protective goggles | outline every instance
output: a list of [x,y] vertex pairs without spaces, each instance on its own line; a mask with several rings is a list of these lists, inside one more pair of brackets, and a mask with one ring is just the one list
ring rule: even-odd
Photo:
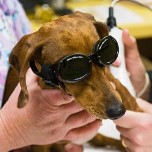
[[32,61],[30,62],[30,66],[34,73],[41,77],[45,82],[47,85],[54,86],[59,86],[63,85],[63,82],[74,83],[75,83],[84,79],[90,75],[91,73],[92,66],[92,62],[93,62],[99,66],[102,67],[107,66],[113,63],[116,59],[118,57],[119,49],[117,41],[111,36],[107,36],[97,41],[93,48],[93,52],[91,55],[87,56],[83,54],[75,54],[69,55],[63,58],[56,63],[52,65],[51,64],[47,64],[41,65],[41,71],[39,72],[36,66],[34,61]]

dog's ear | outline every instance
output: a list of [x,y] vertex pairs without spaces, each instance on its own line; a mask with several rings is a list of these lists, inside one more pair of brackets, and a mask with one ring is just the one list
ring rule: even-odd
[[21,63],[19,63],[20,61],[20,54],[23,52],[21,52],[24,45],[24,44],[29,36],[28,35],[24,35],[26,36],[23,36],[20,40],[15,46],[12,51],[9,57],[9,62],[12,67],[19,73],[21,68],[20,65],[21,67]]
[[44,42],[37,43],[37,42],[35,43],[28,40],[29,37],[30,39],[29,35],[22,37],[21,39],[17,44],[12,51],[10,55],[9,61],[10,63],[15,69],[19,74],[19,80],[21,87],[21,91],[18,100],[18,106],[19,108],[24,107],[24,106],[27,102],[29,97],[26,83],[26,73],[29,67],[29,63],[31,59],[33,59],[38,52],[41,51],[43,43]]
[[102,38],[108,35],[109,31],[108,33],[108,28],[106,24],[102,22],[95,22],[93,23],[100,38]]

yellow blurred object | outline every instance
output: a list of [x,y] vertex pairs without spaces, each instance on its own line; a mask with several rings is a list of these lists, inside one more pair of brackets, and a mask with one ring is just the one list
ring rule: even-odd
[[45,4],[41,6],[36,6],[35,9],[34,19],[37,20],[41,20],[47,22],[47,21],[51,21],[55,15],[53,9],[47,4]]
[[28,14],[28,16],[30,19],[33,29],[33,31],[37,31],[44,23],[48,22],[57,18],[58,16],[55,15],[54,10],[47,4],[43,4],[45,5],[40,6],[42,5],[37,5],[35,8],[35,13],[33,14]]

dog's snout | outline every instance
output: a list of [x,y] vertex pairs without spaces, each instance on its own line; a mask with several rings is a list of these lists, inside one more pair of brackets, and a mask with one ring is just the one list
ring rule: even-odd
[[118,103],[116,103],[112,105],[107,106],[106,111],[108,118],[114,120],[114,119],[118,119],[119,118],[125,114],[126,110],[122,103],[116,102]]

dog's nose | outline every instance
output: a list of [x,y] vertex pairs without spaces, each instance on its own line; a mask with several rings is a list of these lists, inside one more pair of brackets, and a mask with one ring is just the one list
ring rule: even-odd
[[118,102],[112,105],[107,106],[106,111],[108,118],[114,120],[114,119],[118,119],[119,118],[125,114],[126,110],[123,105],[124,104]]

